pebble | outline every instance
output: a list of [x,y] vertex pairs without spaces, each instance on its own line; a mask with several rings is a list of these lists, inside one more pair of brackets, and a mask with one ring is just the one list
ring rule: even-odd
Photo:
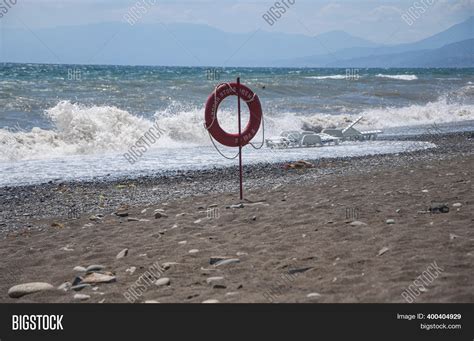
[[455,203],[452,205],[454,208],[458,208],[462,207],[462,204],[461,203]]
[[378,256],[380,256],[384,254],[389,251],[389,248],[385,247],[384,247],[378,252]]
[[92,286],[90,284],[86,284],[85,283],[81,284],[73,285],[70,289],[74,291],[79,291],[85,288],[88,288]]
[[393,219],[387,219],[386,222],[386,224],[395,224],[395,220]]
[[81,266],[77,266],[75,267],[74,267],[73,271],[78,272],[86,272],[86,268]]
[[140,219],[132,217],[128,217],[127,221],[130,222],[139,222],[140,220]]
[[70,282],[64,282],[64,283],[58,286],[57,289],[59,290],[66,291],[70,290],[72,285],[71,284]]
[[116,214],[114,215],[116,215],[120,217],[128,217],[129,214],[128,211],[118,211],[114,213]]
[[148,304],[159,304],[159,302],[155,300],[147,300],[143,303]]
[[189,254],[195,254],[199,252],[199,250],[197,249],[191,249],[190,251],[189,249]]
[[178,242],[179,245],[183,245],[187,244],[187,241],[182,241]]
[[224,280],[224,277],[210,277],[206,279],[207,284],[213,284],[220,281]]
[[226,259],[229,259],[229,257],[217,256],[212,256],[209,261],[210,265],[213,265],[218,262]]
[[169,270],[167,269],[171,268],[171,266],[179,264],[180,263],[172,262],[166,262],[162,264],[162,268],[166,270]]
[[141,212],[141,214],[145,214],[147,211],[147,209],[143,209]]
[[216,304],[220,302],[216,299],[208,299],[210,300],[206,300],[201,303],[205,304]]
[[354,227],[367,225],[366,223],[359,221],[354,221],[349,224],[352,226],[356,226]]
[[228,292],[224,295],[227,296],[235,296],[239,294],[238,292]]
[[97,272],[93,272],[88,274],[83,278],[82,283],[86,284],[107,283],[111,283],[116,281],[116,277],[111,275],[99,273]]
[[168,218],[168,215],[167,215],[163,212],[158,211],[160,212],[155,212],[155,216],[154,214],[155,219],[166,218]]
[[311,293],[307,295],[307,298],[318,298],[322,296],[318,293]]
[[235,264],[240,262],[240,259],[234,258],[232,259],[225,259],[217,262],[214,266],[218,267],[219,266],[226,265]]
[[170,285],[170,279],[165,277],[166,278],[161,278],[154,282],[156,283],[153,283],[157,286],[161,286]]
[[12,287],[8,290],[8,295],[12,298],[19,298],[25,295],[43,291],[53,290],[54,288],[51,284],[42,282],[31,282],[33,283],[28,283],[16,285]]
[[71,248],[70,249],[70,245],[66,245],[66,246],[60,249],[60,250],[69,252],[73,252],[75,250]]
[[244,208],[244,204],[240,203],[240,204],[231,205],[227,208],[234,209],[239,209]]
[[89,220],[92,221],[97,222],[101,220],[101,218],[95,215],[93,215],[89,217]]
[[86,272],[95,272],[103,270],[106,267],[102,265],[91,265],[86,268]]
[[124,249],[117,254],[116,259],[121,259],[127,256],[128,254],[129,249],[127,248]]
[[133,266],[131,267],[127,269],[126,268],[126,273],[127,271],[130,275],[134,275],[132,274],[136,271],[136,267]]
[[202,221],[203,220],[199,219],[195,221],[194,220],[194,224],[198,224],[202,222]]
[[90,295],[80,294],[75,294],[74,296],[74,300],[78,300],[82,301],[90,299],[91,296]]

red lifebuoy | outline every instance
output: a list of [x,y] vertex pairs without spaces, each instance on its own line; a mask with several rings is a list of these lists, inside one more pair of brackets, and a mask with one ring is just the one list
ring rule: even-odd
[[[206,128],[215,140],[226,146],[233,147],[239,147],[239,139],[241,142],[241,146],[247,145],[257,133],[260,127],[262,116],[262,109],[260,101],[257,95],[247,87],[241,84],[233,83],[223,83],[217,87],[215,91],[209,97],[206,104],[205,115]],[[247,103],[250,113],[250,119],[246,127],[242,132],[241,135],[228,133],[223,130],[218,123],[217,114],[218,107],[223,100],[229,96],[236,96],[239,92],[241,99]]]

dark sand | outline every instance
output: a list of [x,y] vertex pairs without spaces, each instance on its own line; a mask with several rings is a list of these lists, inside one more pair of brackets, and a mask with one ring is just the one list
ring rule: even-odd
[[[17,189],[2,189],[4,220],[0,243],[0,272],[0,302],[74,302],[75,291],[53,291],[37,293],[14,299],[8,297],[8,289],[17,283],[44,282],[57,286],[76,277],[73,267],[100,264],[117,276],[117,282],[84,289],[78,293],[92,296],[86,302],[127,302],[123,295],[151,265],[176,262],[160,275],[170,279],[170,286],[149,285],[136,302],[152,300],[162,303],[199,303],[213,298],[223,303],[248,302],[405,302],[401,295],[434,261],[443,270],[416,298],[416,302],[474,302],[474,225],[472,179],[474,164],[472,135],[464,135],[458,144],[448,139],[443,149],[408,155],[317,162],[316,168],[288,171],[275,164],[266,170],[252,169],[248,177],[247,200],[242,208],[225,208],[238,202],[235,183],[231,176],[213,179],[213,174],[194,174],[192,179],[150,179],[137,182],[139,196],[131,203],[128,216],[149,221],[131,221],[112,214],[122,204],[117,184],[54,184]],[[83,204],[79,219],[73,219],[59,209],[66,197]],[[212,256],[239,258],[239,263],[219,266],[209,265]],[[451,212],[436,214],[426,213],[434,201],[448,204]],[[108,186],[113,192],[103,208],[98,207],[96,194]],[[163,209],[169,217],[154,219],[154,209]],[[100,221],[90,221],[90,215],[101,212],[104,216]],[[115,259],[124,247],[130,250],[125,258]],[[205,279],[217,276],[225,278],[210,285]],[[160,187],[158,198],[152,199],[154,185]],[[132,275],[125,270],[133,266],[137,269]],[[198,196],[200,183],[206,189]],[[354,226],[353,220],[366,224]],[[387,219],[393,219],[395,224],[387,224]],[[311,293],[319,293],[314,297],[306,297]],[[200,251],[190,255],[192,248]],[[378,254],[385,247],[388,251]],[[183,195],[187,187],[191,191]]]

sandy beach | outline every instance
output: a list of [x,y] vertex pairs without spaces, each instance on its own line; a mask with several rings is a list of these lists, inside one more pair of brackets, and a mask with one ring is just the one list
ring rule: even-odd
[[[402,294],[433,263],[438,266],[437,276],[412,297],[416,303],[435,302],[474,302],[474,229],[472,175],[474,164],[472,133],[448,135],[437,141],[439,148],[415,153],[361,158],[311,161],[313,168],[285,169],[284,164],[260,165],[246,168],[246,200],[240,204],[238,198],[235,168],[177,174],[164,177],[81,183],[52,183],[34,186],[0,188],[2,211],[0,251],[2,277],[0,281],[0,303],[48,302],[125,303],[128,297],[138,303],[200,303],[205,301],[225,303],[262,302],[336,303],[341,302],[406,302]],[[15,285],[30,282],[44,282],[62,288],[38,292],[17,298],[10,298],[7,291]],[[435,207],[448,207],[450,212],[438,213]],[[102,265],[88,272],[83,270],[92,265]],[[82,284],[73,291],[69,285]],[[151,272],[156,277],[144,281]]]

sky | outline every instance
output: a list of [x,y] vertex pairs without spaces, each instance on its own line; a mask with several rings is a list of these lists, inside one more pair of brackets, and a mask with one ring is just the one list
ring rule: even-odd
[[[302,0],[284,0],[288,5],[287,12],[271,26],[262,17],[277,1],[255,0],[101,0],[18,0],[0,20],[0,29],[20,27],[35,31],[39,28],[124,21],[124,17],[138,1],[147,9],[140,18],[139,23],[188,23],[205,24],[229,32],[249,32],[259,29],[276,32],[297,33],[311,36],[334,30],[342,30],[357,36],[382,44],[396,44],[416,41],[430,36],[466,19],[474,14],[474,0],[429,0],[405,1],[370,0],[360,1],[356,0],[336,1]],[[416,4],[422,7],[424,12],[412,25],[408,25],[401,17]],[[4,3],[16,0],[0,0],[0,6]]]

